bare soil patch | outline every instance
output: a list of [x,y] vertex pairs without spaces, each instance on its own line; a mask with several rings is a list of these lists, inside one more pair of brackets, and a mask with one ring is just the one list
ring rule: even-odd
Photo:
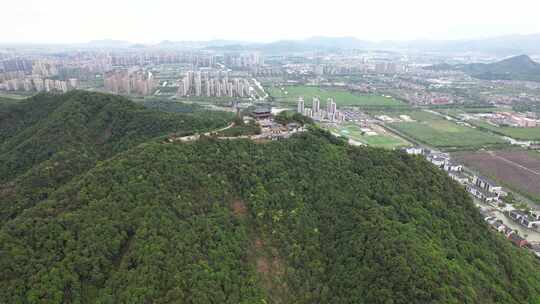
[[536,157],[532,156],[530,152],[526,151],[518,151],[512,152],[504,151],[502,152],[495,152],[496,155],[517,163],[532,170],[540,172],[540,157]]
[[283,261],[279,256],[277,249],[267,244],[259,238],[255,238],[253,242],[250,256],[254,263],[262,285],[268,294],[269,300],[273,303],[287,303],[286,299],[288,294],[289,294],[285,280],[285,265]]
[[232,207],[233,213],[236,217],[241,218],[245,217],[247,213],[247,208],[244,202],[240,200],[235,200],[234,202],[233,200]]

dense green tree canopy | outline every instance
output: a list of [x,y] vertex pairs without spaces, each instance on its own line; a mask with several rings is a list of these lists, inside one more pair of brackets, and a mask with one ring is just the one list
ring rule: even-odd
[[[0,302],[11,303],[538,303],[540,299],[540,265],[528,252],[514,247],[487,227],[466,192],[442,172],[420,158],[385,150],[350,147],[322,130],[313,130],[284,141],[257,143],[247,140],[223,140],[208,138],[189,143],[166,143],[149,135],[144,144],[132,145],[121,153],[103,152],[96,147],[97,160],[68,180],[50,180],[47,195],[2,219],[0,234]],[[22,124],[5,135],[8,143],[26,129]],[[12,169],[15,179],[6,171],[3,187],[22,176]],[[61,163],[79,159],[80,152],[53,161]],[[170,114],[152,112],[155,119]],[[5,144],[2,157],[11,156]],[[32,160],[28,167],[42,165]],[[73,139],[82,146],[91,144]],[[127,115],[119,108],[116,115]],[[79,130],[60,130],[77,134]],[[146,131],[135,128],[133,134]],[[2,208],[10,205],[4,200]]]
[[186,134],[225,126],[232,117],[231,114],[193,109],[189,114],[165,113],[154,110],[149,110],[125,98],[112,95],[75,91],[63,95],[41,94],[17,103],[0,103],[0,194],[0,220],[12,217],[38,201],[46,199],[49,194],[74,177],[94,167],[98,161],[107,159],[134,146],[153,138],[171,133]]

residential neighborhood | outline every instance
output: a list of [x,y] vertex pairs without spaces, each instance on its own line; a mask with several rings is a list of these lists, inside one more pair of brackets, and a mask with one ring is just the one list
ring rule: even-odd
[[[505,202],[505,198],[510,194],[502,187],[492,180],[486,177],[475,174],[468,170],[462,165],[451,159],[449,153],[444,153],[421,147],[416,146],[401,149],[406,153],[410,155],[417,155],[422,156],[438,168],[444,171],[454,180],[464,186],[480,208],[480,212],[485,216],[485,220],[493,229],[501,234],[516,246],[528,248],[536,257],[540,258],[540,210],[536,210],[528,208],[525,211]],[[510,226],[510,222],[517,225],[523,233],[519,232],[515,225]]]

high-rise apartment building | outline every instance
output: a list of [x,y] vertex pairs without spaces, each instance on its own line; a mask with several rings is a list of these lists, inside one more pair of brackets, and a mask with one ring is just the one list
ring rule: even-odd
[[314,114],[319,113],[320,109],[320,101],[318,97],[313,97],[312,105],[312,109]]
[[303,97],[299,97],[298,102],[297,108],[297,112],[303,115],[305,110],[305,106]]

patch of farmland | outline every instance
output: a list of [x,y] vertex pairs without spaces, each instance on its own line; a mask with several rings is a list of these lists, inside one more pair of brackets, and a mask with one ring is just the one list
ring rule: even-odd
[[502,151],[498,152],[486,152],[464,153],[456,154],[457,159],[469,167],[476,169],[481,173],[494,178],[519,191],[540,197],[540,158],[536,157],[525,151]]

